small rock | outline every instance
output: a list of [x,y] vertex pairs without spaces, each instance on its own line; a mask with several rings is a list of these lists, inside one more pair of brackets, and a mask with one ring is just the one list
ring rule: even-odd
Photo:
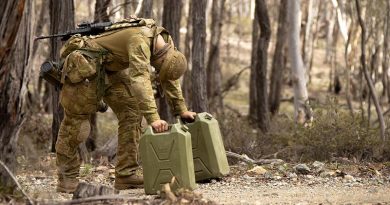
[[311,170],[310,169],[306,164],[299,164],[295,166],[294,165],[294,169],[297,174],[301,174],[305,175],[310,173]]
[[287,176],[287,178],[292,179],[297,178],[298,177],[296,173],[288,173]]
[[374,172],[376,176],[382,176],[382,174],[377,170],[374,171]]
[[280,176],[274,176],[273,179],[275,180],[279,180],[283,178]]
[[322,177],[331,177],[336,175],[337,174],[333,171],[325,171],[327,172],[323,172],[319,175]]
[[315,161],[315,163],[314,161],[312,165],[316,171],[317,172],[318,172],[322,171],[325,165],[326,164],[318,161]]
[[107,166],[98,166],[96,169],[96,171],[105,171],[109,169]]
[[344,177],[344,181],[347,182],[355,182],[356,181],[354,177],[350,175],[345,175]]
[[306,175],[306,178],[309,179],[313,179],[315,177],[312,175]]
[[284,165],[280,165],[279,167],[278,165],[278,170],[281,172],[285,172],[287,168],[288,167]]
[[264,174],[264,178],[268,179],[272,179],[273,178],[273,174],[271,172],[267,172]]
[[255,167],[249,170],[248,169],[248,173],[253,173],[259,175],[263,175],[268,172],[267,171],[266,169],[265,169],[261,166],[255,166]]

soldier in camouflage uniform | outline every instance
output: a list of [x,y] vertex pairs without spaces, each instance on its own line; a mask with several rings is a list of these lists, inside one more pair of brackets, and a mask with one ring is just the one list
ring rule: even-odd
[[[171,38],[165,29],[155,26],[153,20],[147,19],[132,19],[123,21],[113,25],[111,30],[96,36],[71,38],[64,46],[61,55],[65,60],[62,79],[63,85],[60,97],[60,102],[64,109],[65,116],[61,124],[56,146],[58,173],[59,179],[56,191],[65,192],[73,192],[78,184],[79,169],[81,163],[77,151],[78,145],[86,140],[89,134],[90,126],[88,119],[91,113],[96,112],[100,96],[111,107],[118,119],[118,137],[117,160],[115,171],[115,188],[120,190],[142,186],[143,178],[134,174],[138,166],[137,160],[138,144],[140,133],[140,126],[143,115],[147,121],[158,133],[168,129],[168,124],[159,117],[153,93],[149,69],[151,64],[158,72],[158,78],[174,115],[193,120],[196,113],[188,111],[183,98],[178,78],[184,73],[187,65],[185,58],[174,46]],[[70,52],[66,49],[74,45],[78,48]]]

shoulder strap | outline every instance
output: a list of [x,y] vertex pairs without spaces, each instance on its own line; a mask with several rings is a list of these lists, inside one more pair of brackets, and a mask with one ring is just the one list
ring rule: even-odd
[[152,52],[152,56],[156,56],[156,55],[158,51],[156,50],[156,46],[155,46],[157,42],[158,36],[158,35],[162,35],[164,39],[165,40],[167,41],[168,40],[164,38],[166,37],[167,39],[169,35],[170,35],[168,31],[164,28],[159,26],[156,26],[155,29],[153,37]]

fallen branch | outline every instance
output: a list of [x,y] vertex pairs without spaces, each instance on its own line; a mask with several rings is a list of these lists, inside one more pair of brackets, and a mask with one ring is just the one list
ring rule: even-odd
[[229,157],[237,159],[246,163],[249,164],[263,165],[266,164],[280,164],[284,162],[283,160],[279,159],[262,159],[256,160],[252,159],[245,155],[241,155],[233,152],[227,151],[226,150],[226,155]]
[[[239,79],[242,73],[246,70],[250,68],[250,66],[246,66],[248,67],[245,67],[235,74],[228,79],[222,89],[221,94],[223,98],[224,98],[231,89],[233,87],[239,82]],[[219,95],[219,93],[215,93],[214,96]]]
[[[390,109],[386,110],[383,114],[384,117],[390,113]],[[374,124],[376,124],[380,122],[379,119],[380,118],[376,119],[373,123]]]
[[[294,97],[289,97],[291,98],[284,98],[279,101],[281,102],[294,102]],[[318,101],[318,99],[314,97],[309,97],[309,101]]]
[[[105,202],[109,201],[111,202],[115,201],[138,202],[142,200],[138,199],[135,199],[127,194],[128,195],[109,195],[97,196],[85,198],[69,200],[69,201],[60,202],[56,203],[50,202],[50,204],[63,205],[67,205],[86,204],[98,204],[98,202]],[[45,203],[40,203],[43,204]],[[102,204],[104,203],[99,203]]]
[[5,164],[0,160],[0,163],[2,166],[4,168],[11,178],[15,183],[24,196],[26,197],[28,201],[27,204],[31,204],[32,205],[33,203],[33,202],[30,198],[22,188],[20,184],[19,183],[16,178]]
[[242,117],[242,115],[238,110],[234,108],[229,105],[226,105],[224,106],[235,114],[238,116],[236,117]]

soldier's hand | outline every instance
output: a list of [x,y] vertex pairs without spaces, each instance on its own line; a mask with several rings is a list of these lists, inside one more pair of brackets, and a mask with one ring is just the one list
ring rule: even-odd
[[155,131],[159,133],[159,132],[163,132],[167,130],[168,130],[168,123],[166,121],[162,120],[159,120],[155,121],[152,123],[151,124],[152,127]]
[[185,120],[191,121],[195,120],[196,113],[191,111],[188,111],[181,113],[180,116],[182,119],[187,119]]

